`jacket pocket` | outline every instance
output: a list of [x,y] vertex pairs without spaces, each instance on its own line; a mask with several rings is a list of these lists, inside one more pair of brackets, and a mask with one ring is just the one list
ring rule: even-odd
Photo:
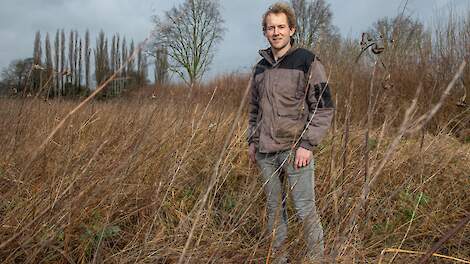
[[302,120],[288,116],[280,116],[277,120],[276,125],[274,130],[276,138],[280,141],[284,143],[287,142],[291,142],[298,138],[301,134],[305,126],[304,122]]
[[275,87],[274,92],[276,112],[277,115],[273,124],[275,139],[280,143],[286,143],[295,141],[301,134],[305,125],[304,119],[302,117],[302,110],[304,95],[304,75],[303,71],[292,69],[279,69],[277,72],[278,76],[275,77],[275,83],[272,84]]
[[296,70],[285,70],[280,72],[282,78],[278,78],[279,82],[275,85],[279,85],[279,89],[276,89],[277,112],[279,116],[286,116],[294,118],[299,118],[305,95],[304,74],[302,71]]
[[277,113],[278,111],[278,116],[282,118],[283,117],[291,119],[296,120],[300,119],[300,109],[299,104],[294,104],[293,106],[287,107],[279,107]]

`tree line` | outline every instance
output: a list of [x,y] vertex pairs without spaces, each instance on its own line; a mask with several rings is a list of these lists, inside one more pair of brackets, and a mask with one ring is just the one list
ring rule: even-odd
[[[186,0],[160,15],[152,17],[154,26],[149,43],[133,58],[126,63],[127,58],[137,49],[132,40],[129,46],[124,38],[114,34],[110,41],[101,30],[93,49],[90,44],[90,35],[88,30],[83,40],[76,31],[70,31],[67,43],[65,30],[57,30],[52,49],[48,33],[42,44],[40,32],[36,32],[33,57],[13,62],[2,74],[4,81],[18,93],[27,94],[44,93],[48,96],[70,96],[88,94],[93,85],[103,82],[118,68],[125,67],[122,71],[101,96],[114,96],[134,88],[144,86],[148,81],[148,61],[153,60],[154,78],[157,84],[168,83],[170,71],[191,89],[196,87],[210,67],[218,45],[222,40],[225,31],[224,20],[220,11],[220,2],[216,0]],[[378,58],[385,71],[384,87],[393,86],[393,80],[403,79],[399,72],[405,68],[418,65],[422,73],[427,72],[433,79],[444,80],[454,72],[460,58],[468,58],[468,51],[470,20],[468,15],[462,18],[453,16],[433,29],[426,29],[422,23],[403,14],[393,18],[380,18],[363,36],[363,43],[380,42],[384,51],[380,56],[370,56],[366,52],[360,61],[354,60],[361,51],[361,46],[356,38],[343,38],[332,22],[333,13],[329,4],[324,0],[289,0],[296,14],[297,26],[294,38],[297,45],[312,50],[329,64],[346,69],[358,69],[371,64]],[[461,80],[464,94],[461,100],[464,105],[467,92],[466,87],[470,81],[465,77]],[[465,76],[469,76],[467,67]]]
[[[162,17],[153,16],[154,29],[150,42],[143,50],[139,49],[136,58],[132,58],[126,63],[129,56],[135,51],[136,47],[132,40],[128,46],[125,38],[115,33],[109,41],[102,30],[97,36],[95,48],[91,47],[89,30],[82,39],[76,30],[70,30],[67,40],[65,30],[57,30],[52,47],[48,32],[42,41],[40,31],[36,32],[33,54],[31,58],[13,61],[2,73],[3,84],[13,90],[15,94],[31,95],[40,93],[48,97],[87,95],[95,84],[100,84],[122,66],[122,71],[100,96],[104,97],[115,96],[130,89],[144,86],[148,81],[148,57],[152,58],[154,65],[154,79],[157,84],[163,84],[169,81],[169,72],[173,73],[192,90],[203,78],[214,58],[217,44],[222,41],[225,28],[218,0],[185,0],[184,2],[165,12]],[[328,4],[323,0],[312,1],[298,0],[290,0],[297,14],[298,30],[296,36],[299,45],[309,48],[313,47],[319,42],[337,35],[337,30],[331,23],[332,13]]]
[[[14,60],[2,73],[2,83],[11,93],[25,96],[40,95],[47,97],[66,97],[85,96],[98,85],[106,80],[116,71],[122,67],[122,69],[118,75],[106,88],[100,97],[113,97],[130,90],[145,86],[148,82],[149,54],[142,49],[138,49],[133,40],[127,42],[126,38],[114,33],[110,39],[105,35],[104,31],[100,31],[96,39],[96,43],[93,48],[90,41],[90,33],[87,29],[84,37],[80,36],[77,30],[71,30],[66,34],[65,29],[56,30],[54,41],[50,37],[48,32],[43,40],[40,31],[36,32],[34,40],[33,53],[31,58]],[[154,55],[155,61],[155,79],[161,83],[168,80],[166,53],[165,49],[158,49]],[[135,57],[130,56],[136,51]]]

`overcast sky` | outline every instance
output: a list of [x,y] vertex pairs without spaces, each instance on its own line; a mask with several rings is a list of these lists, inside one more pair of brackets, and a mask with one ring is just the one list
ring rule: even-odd
[[[143,40],[152,28],[151,16],[155,14],[160,15],[166,10],[182,2],[181,0],[28,0],[0,0],[0,69],[5,67],[14,59],[23,58],[32,56],[35,31],[40,30],[43,38],[48,31],[52,38],[59,27],[66,30],[77,29],[82,36],[88,28],[93,38],[102,28],[109,36],[116,33],[138,42]],[[273,0],[221,0],[222,14],[225,20],[225,26],[226,30],[223,41],[218,46],[216,56],[209,73],[210,76],[220,73],[240,70],[244,71],[258,59],[257,51],[267,45],[260,29],[260,22],[261,16],[268,6],[277,1]],[[333,13],[333,22],[339,29],[343,36],[359,37],[360,33],[372,25],[378,18],[386,16],[392,17],[399,13],[404,0],[327,0]],[[427,23],[431,23],[435,13],[447,10],[450,4],[460,10],[469,9],[469,0],[409,0],[407,13]]]

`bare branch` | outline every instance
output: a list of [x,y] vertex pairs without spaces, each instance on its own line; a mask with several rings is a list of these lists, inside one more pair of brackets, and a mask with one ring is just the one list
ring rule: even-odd
[[213,59],[214,51],[214,46],[222,39],[222,35],[224,30],[222,26],[224,22],[219,11],[219,2],[216,0],[186,0],[184,3],[165,12],[165,21],[155,16],[154,15],[155,33],[153,37],[152,49],[155,51],[162,48],[166,49],[168,53],[169,63],[168,69],[174,72],[186,83],[191,87],[196,83],[201,80]]

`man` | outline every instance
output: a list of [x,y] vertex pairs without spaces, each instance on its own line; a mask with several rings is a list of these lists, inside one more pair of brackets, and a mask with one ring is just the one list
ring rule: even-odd
[[315,205],[313,178],[314,166],[312,150],[318,145],[330,126],[334,108],[324,68],[312,52],[302,48],[296,48],[292,40],[296,28],[294,11],[286,4],[278,2],[269,8],[263,17],[262,24],[264,34],[271,47],[259,52],[263,59],[256,65],[252,79],[249,119],[249,155],[251,160],[257,163],[262,172],[264,187],[267,198],[268,230],[273,237],[272,245],[275,257],[279,263],[287,263],[287,257],[282,248],[287,235],[287,218],[285,202],[280,200],[282,189],[282,170],[286,174],[297,215],[303,221],[305,234],[308,245],[308,258],[313,261],[320,261],[324,251],[322,226]]

